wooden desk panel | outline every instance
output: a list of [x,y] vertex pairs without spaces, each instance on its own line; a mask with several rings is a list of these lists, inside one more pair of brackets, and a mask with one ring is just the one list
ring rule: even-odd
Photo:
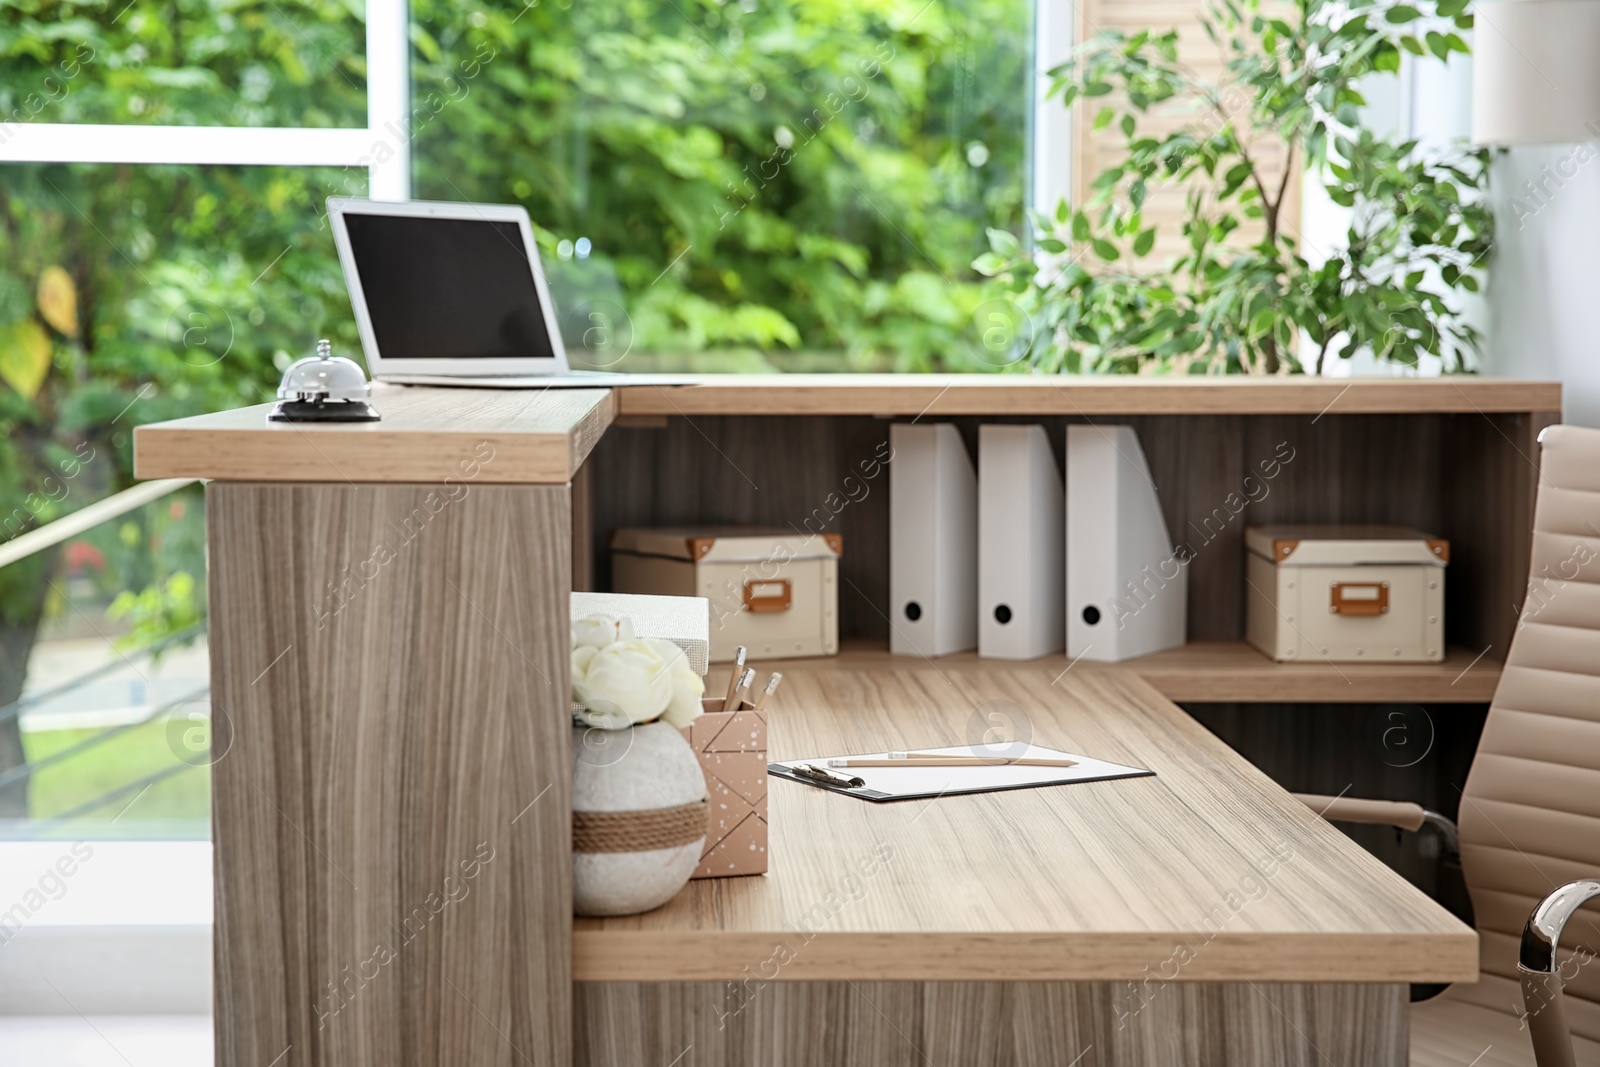
[[1464,375],[1432,379],[1211,376],[1086,376],[1002,374],[772,374],[764,375],[702,375],[694,385],[621,387],[621,415],[897,415],[920,416],[981,415],[1136,415],[1466,413],[1561,412],[1560,383],[1506,380]]
[[1140,679],[1114,671],[1061,677],[1028,667],[1001,671],[841,670],[820,667],[790,671],[770,717],[773,759],[974,742],[1003,721],[1032,742],[1151,768],[1158,777],[878,805],[788,782],[770,781],[771,871],[766,877],[697,881],[664,908],[636,917],[576,922],[573,977],[593,982],[737,981],[754,972],[777,981],[1135,981],[1166,965],[1180,981],[1386,982],[1475,980],[1477,935],[1296,801]]
[[566,484],[610,424],[616,409],[615,393],[597,389],[501,390],[375,385],[372,398],[383,419],[375,423],[286,423],[266,421],[270,405],[259,405],[136,428],[135,467],[139,478],[192,477],[218,480],[317,483],[428,482]]
[[212,768],[216,913],[215,950],[216,1065],[322,1067],[504,1067],[570,1063],[571,777],[568,657],[568,493],[564,487],[480,486],[430,518],[427,485],[213,485],[208,488],[213,706],[219,743]]

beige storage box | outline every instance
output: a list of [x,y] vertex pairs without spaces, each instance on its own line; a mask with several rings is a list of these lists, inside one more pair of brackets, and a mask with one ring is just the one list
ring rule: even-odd
[[791,531],[754,528],[621,528],[611,538],[612,587],[615,592],[704,597],[710,602],[710,661],[730,662],[741,645],[748,647],[751,658],[830,656],[838,651],[838,564],[843,542],[837,534],[797,535]]
[[1392,526],[1265,526],[1247,528],[1247,640],[1273,659],[1286,662],[1440,662],[1444,657],[1444,575],[1449,556],[1448,542],[1411,528]]

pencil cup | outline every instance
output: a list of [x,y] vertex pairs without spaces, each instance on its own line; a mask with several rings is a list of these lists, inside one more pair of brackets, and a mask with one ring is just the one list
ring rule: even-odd
[[709,798],[709,825],[704,852],[692,878],[704,878],[763,874],[768,870],[767,743],[766,711],[757,711],[749,701],[742,701],[733,709],[724,708],[724,697],[706,697],[702,702],[705,713],[681,731],[701,764]]

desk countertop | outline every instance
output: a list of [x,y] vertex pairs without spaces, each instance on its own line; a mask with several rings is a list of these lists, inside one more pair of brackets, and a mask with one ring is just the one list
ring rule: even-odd
[[822,665],[786,669],[786,684],[769,712],[772,758],[973,742],[999,711],[1035,743],[1154,769],[1148,778],[875,805],[787,781],[770,779],[771,870],[765,877],[699,880],[664,907],[639,917],[578,921],[574,935],[574,978],[591,981],[726,980],[979,980],[1404,982],[1476,980],[1477,935],[1342,834],[1326,824],[1141,679],[1122,672],[1071,673],[1052,683],[1052,670],[852,670]]
[[1483,414],[1560,411],[1560,383],[1499,380],[1469,376],[1428,379],[1357,379],[1209,377],[966,375],[701,375],[691,384],[676,386],[624,386],[612,389],[498,389],[374,386],[374,399],[383,421],[360,424],[290,424],[266,422],[267,404],[139,427],[135,433],[135,466],[139,478],[188,477],[238,481],[361,482],[426,482],[454,475],[487,447],[496,458],[475,476],[480,482],[565,484],[616,416],[825,415],[931,416],[980,415],[1053,416],[1220,415]]
[[259,405],[139,427],[135,432],[135,470],[139,478],[188,477],[238,481],[350,482],[433,482],[450,478],[487,483],[567,483],[615,417],[616,393],[601,389],[504,390],[385,386],[373,386],[373,401],[382,421],[363,423],[271,423],[265,418],[272,405]]

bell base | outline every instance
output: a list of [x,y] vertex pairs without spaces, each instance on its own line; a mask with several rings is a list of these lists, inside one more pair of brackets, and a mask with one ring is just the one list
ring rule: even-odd
[[283,400],[278,402],[268,414],[267,419],[273,421],[306,422],[354,422],[379,421],[381,417],[369,402],[361,400],[314,401],[296,400]]

